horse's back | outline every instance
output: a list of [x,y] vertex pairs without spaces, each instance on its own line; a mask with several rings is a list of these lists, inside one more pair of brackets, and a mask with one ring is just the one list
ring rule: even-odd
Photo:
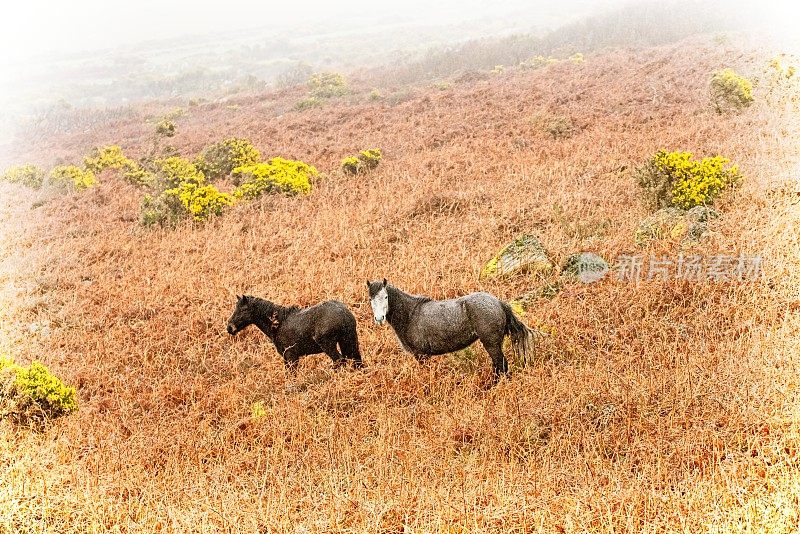
[[346,324],[355,323],[355,317],[347,306],[342,302],[334,300],[328,300],[304,309],[299,313],[310,319],[317,321],[323,320],[330,323],[344,323]]

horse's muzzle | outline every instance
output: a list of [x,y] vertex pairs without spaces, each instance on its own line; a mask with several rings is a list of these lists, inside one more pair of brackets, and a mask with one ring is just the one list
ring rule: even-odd
[[235,335],[236,333],[236,329],[233,325],[229,324],[227,326],[227,332],[231,335]]
[[385,318],[380,318],[382,319],[375,318],[375,322],[376,324],[381,325],[385,322]]

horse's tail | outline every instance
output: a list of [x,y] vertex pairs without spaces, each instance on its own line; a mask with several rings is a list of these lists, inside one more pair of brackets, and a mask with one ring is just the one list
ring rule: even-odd
[[522,322],[514,313],[512,307],[507,303],[501,300],[501,304],[506,316],[506,324],[504,334],[509,335],[511,339],[512,349],[521,362],[528,362],[533,358],[535,349],[535,332]]

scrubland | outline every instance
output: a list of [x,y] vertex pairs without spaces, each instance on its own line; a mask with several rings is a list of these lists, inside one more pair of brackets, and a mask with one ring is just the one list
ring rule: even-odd
[[[268,196],[233,208],[206,223],[186,222],[171,230],[138,225],[140,193],[110,173],[96,187],[66,195],[1,183],[0,349],[22,362],[40,360],[78,392],[80,410],[38,432],[0,421],[0,530],[11,532],[662,532],[795,532],[800,524],[798,430],[800,343],[800,208],[797,91],[791,83],[769,91],[769,52],[699,37],[660,47],[607,50],[533,70],[510,68],[489,76],[463,76],[438,86],[380,87],[381,98],[368,98],[371,86],[354,79],[351,94],[310,109],[294,110],[305,88],[292,88],[193,106],[176,122],[175,149],[190,156],[225,136],[247,136],[263,154],[305,160],[321,172],[310,196]],[[390,328],[373,325],[364,280],[384,277],[407,291],[444,299],[483,289],[507,300],[528,294],[525,322],[552,332],[539,343],[538,357],[491,388],[488,358],[481,348],[419,363],[403,351]],[[726,157],[737,163],[744,180],[720,205],[721,216],[708,239],[686,250],[669,238],[637,248],[634,229],[648,212],[631,171],[661,148]],[[762,274],[755,281],[618,280],[614,275],[587,285],[552,274],[484,280],[479,272],[498,249],[522,233],[536,233],[557,265],[574,251],[593,251],[612,261],[622,254],[674,259],[681,253],[762,256]],[[232,339],[223,329],[239,293],[299,306],[339,298],[355,311],[366,368],[335,371],[324,356],[305,358],[296,374],[288,373],[270,342],[254,327]],[[92,127],[16,141],[18,160],[47,163],[83,156],[95,145],[118,144],[135,157],[147,153],[152,126],[144,118],[164,111],[155,102],[117,116],[108,111]],[[758,78],[753,105],[739,113],[717,114],[708,99],[710,73],[725,66]],[[338,168],[341,158],[368,147],[381,147],[384,159],[370,174],[347,175]],[[555,116],[569,118],[570,135],[552,135],[542,125]],[[47,323],[49,336],[30,327]]]

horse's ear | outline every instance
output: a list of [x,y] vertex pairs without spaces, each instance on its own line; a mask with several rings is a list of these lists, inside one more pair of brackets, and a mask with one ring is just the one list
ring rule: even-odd
[[237,301],[240,301],[241,300],[241,296],[237,295],[236,294]]
[[366,282],[367,289],[368,288],[370,287],[370,283],[368,279]]
[[383,280],[383,287],[386,287],[387,283],[387,279],[385,277]]

